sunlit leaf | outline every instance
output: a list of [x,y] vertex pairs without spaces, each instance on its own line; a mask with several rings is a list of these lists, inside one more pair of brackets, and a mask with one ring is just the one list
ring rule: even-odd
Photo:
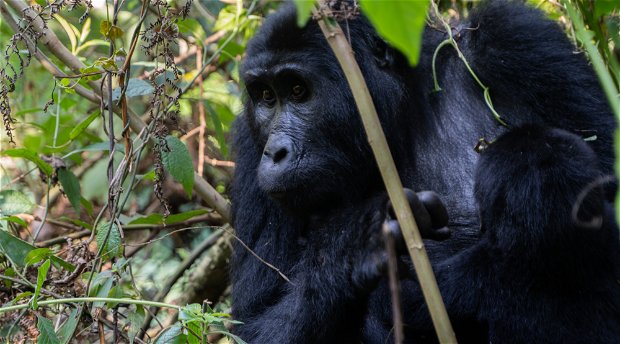
[[18,191],[14,190],[2,190],[0,193],[0,216],[8,216],[18,214],[26,213],[30,213],[34,205],[28,197],[22,193]]
[[30,251],[26,256],[24,260],[26,265],[30,266],[49,258],[53,254],[50,248],[38,248]]
[[14,149],[3,150],[2,154],[7,156],[23,158],[35,163],[40,170],[48,176],[50,176],[53,172],[53,168],[39,157],[36,152],[30,150],[25,148],[18,148]]
[[294,0],[297,10],[297,25],[300,27],[304,27],[308,20],[310,19],[312,10],[317,2],[313,0]]
[[392,1],[361,0],[360,3],[365,14],[376,28],[378,33],[407,56],[411,65],[416,65],[418,61],[420,53],[422,41],[422,35],[425,25],[427,12],[430,2],[429,0]]

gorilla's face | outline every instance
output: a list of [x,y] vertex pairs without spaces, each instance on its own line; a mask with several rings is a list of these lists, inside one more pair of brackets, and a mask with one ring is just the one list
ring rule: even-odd
[[[297,28],[294,13],[283,12],[281,20],[273,20],[274,26],[264,25],[262,31],[248,46],[242,72],[249,98],[246,104],[245,115],[257,146],[262,148],[262,158],[257,168],[258,183],[261,189],[289,207],[326,206],[332,202],[365,192],[380,185],[377,169],[354,101],[345,78],[338,63],[316,23],[311,22],[304,28]],[[355,51],[385,128],[396,124],[395,119],[402,111],[403,88],[391,69],[389,49],[378,37],[368,36],[369,25],[361,19],[350,22],[351,41],[356,43]]]
[[262,155],[257,171],[259,186],[273,197],[286,203],[310,203],[323,199],[339,185],[358,174],[363,175],[364,171],[356,171],[352,166],[360,166],[360,161],[371,159],[363,134],[360,121],[350,98],[350,92],[340,76],[330,76],[330,67],[317,61],[309,61],[303,58],[304,53],[295,54],[287,52],[285,61],[274,61],[278,56],[273,54],[267,64],[257,63],[246,69],[243,75],[249,98],[245,114],[252,128],[258,145],[263,148]]

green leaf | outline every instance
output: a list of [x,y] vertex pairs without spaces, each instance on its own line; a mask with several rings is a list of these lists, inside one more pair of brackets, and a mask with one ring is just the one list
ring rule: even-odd
[[[125,297],[126,296],[121,285],[114,285],[110,290],[107,296],[105,297],[120,299]],[[107,307],[109,308],[113,308],[119,304],[118,302],[107,302]]]
[[20,267],[25,267],[25,260],[27,256],[32,250],[36,249],[35,247],[20,239],[12,235],[5,231],[0,230],[0,252],[4,253],[8,257],[17,265]]
[[[152,94],[154,90],[153,86],[148,82],[141,79],[132,78],[128,82],[127,89],[125,95],[127,97],[134,97],[148,95]],[[114,89],[112,96],[114,102],[120,99],[121,91],[120,86]]]
[[82,27],[82,29],[80,33],[79,41],[81,44],[85,42],[90,32],[91,28],[91,19],[89,16],[85,21]]
[[422,35],[425,25],[427,12],[430,2],[429,0],[391,1],[361,0],[360,3],[364,13],[375,27],[378,33],[394,46],[406,55],[411,65],[416,65],[418,61],[420,53],[422,41]]
[[[93,217],[94,213],[94,208],[92,203],[88,200],[83,197],[80,197],[80,202],[81,204],[85,209],[87,213],[90,217]],[[84,222],[77,224],[88,229],[93,229],[91,225]]]
[[[60,220],[69,222],[77,226],[82,227],[85,229],[92,230],[93,226],[91,224],[79,219],[71,218],[66,216],[62,216],[58,219]],[[82,201],[81,203],[83,207],[85,203]],[[93,213],[89,213],[90,216]]]
[[192,159],[187,148],[184,143],[174,136],[167,136],[165,138],[169,151],[161,149],[162,160],[165,168],[175,180],[179,182],[190,197],[191,195],[194,182],[194,169]]
[[96,118],[100,116],[100,109],[97,109],[87,117],[84,119],[73,128],[69,134],[70,141],[78,137]]
[[[108,260],[114,257],[118,257],[122,255],[122,247],[120,230],[118,228],[116,224],[111,225],[105,222],[99,225],[97,229],[96,236],[96,241],[99,252],[101,252],[101,256],[104,260]],[[103,250],[101,248],[103,244]],[[109,235],[107,234],[109,231]]]
[[205,209],[199,209],[177,214],[170,215],[166,218],[161,214],[151,214],[147,216],[137,218],[132,220],[127,224],[152,224],[154,225],[165,224],[169,225],[185,221],[197,216],[209,213],[209,211]]
[[60,23],[67,35],[70,41],[71,45],[71,51],[74,53],[77,47],[77,40],[78,38],[76,37],[74,27],[69,23],[61,16],[54,16],[55,19]]
[[202,324],[199,322],[193,321],[195,322],[186,323],[186,327],[188,330],[187,339],[187,343],[190,344],[200,344],[202,340],[202,337],[204,334],[202,330]]
[[56,256],[53,255],[49,257],[51,258],[50,259],[56,268],[57,267],[58,269],[63,268],[71,272],[75,271],[76,267],[73,265]]
[[63,87],[70,87],[72,83],[72,80],[69,78],[64,78],[60,79],[60,85]]
[[25,259],[25,263],[27,266],[31,266],[48,258],[53,255],[51,249],[47,248],[39,248],[31,250],[26,256]]
[[26,213],[30,213],[34,205],[27,196],[22,193],[18,191],[12,190],[4,190],[0,192],[0,216],[8,216],[18,214]]
[[[109,147],[109,142],[97,142],[99,143],[92,144],[82,148],[74,150],[64,155],[62,158],[65,159],[71,156],[71,155],[87,151],[109,151],[110,145]],[[121,144],[116,144],[115,147],[115,153],[124,154],[124,148]]]
[[38,268],[37,281],[36,287],[34,292],[33,301],[33,309],[37,309],[38,307],[38,297],[39,297],[42,286],[47,277],[47,274],[51,265],[51,261],[48,259]]
[[203,335],[202,326],[203,322],[202,315],[202,307],[198,304],[191,304],[182,308],[179,313],[179,318],[188,330],[188,335],[187,340],[189,344],[199,344]]
[[59,168],[58,171],[58,178],[63,190],[79,217],[80,210],[80,206],[81,192],[79,180],[71,171],[65,168]]
[[[11,259],[14,263],[20,267],[26,266],[29,255],[33,250],[37,250],[37,248],[5,231],[0,230],[0,252],[4,254]],[[53,255],[48,255],[49,258],[55,266],[59,266],[69,271],[75,271],[75,266]],[[30,255],[32,258],[35,254]]]
[[208,102],[204,102],[206,108],[208,112],[213,123],[216,134],[216,138],[220,147],[222,154],[226,157],[228,153],[227,145],[224,133],[222,122],[220,118],[220,114],[227,113],[231,113],[230,109],[223,105],[215,104],[215,109]]
[[129,323],[128,336],[130,344],[133,344],[134,339],[141,330],[142,323],[144,322],[145,316],[145,311],[143,305],[135,305],[136,309],[135,311],[131,311],[127,312],[127,322]]
[[595,12],[595,18],[599,18],[606,15],[611,13],[612,12],[617,9],[620,9],[620,3],[616,0],[598,0],[594,2]]
[[113,41],[123,36],[124,33],[122,29],[117,26],[113,25],[108,21],[102,21],[100,25],[100,33],[106,38]]
[[311,0],[294,0],[297,10],[297,25],[300,27],[304,27],[307,22],[310,18],[311,13],[317,1]]
[[61,343],[59,339],[54,331],[54,327],[53,326],[52,321],[38,314],[37,315],[37,328],[40,333],[36,343],[41,344],[59,344]]
[[182,332],[183,328],[182,328],[181,324],[177,323],[169,328],[161,332],[154,342],[154,344],[185,344],[186,342],[187,336]]
[[47,163],[40,158],[35,152],[25,148],[19,148],[13,149],[6,150],[1,154],[12,157],[17,157],[26,159],[36,164],[38,168],[48,176],[50,176],[53,172],[53,168]]
[[57,334],[61,344],[68,344],[72,337],[77,327],[79,318],[81,314],[81,308],[74,308],[67,319],[64,323],[59,329]]
[[16,296],[12,301],[13,304],[17,304],[20,300],[24,300],[32,297],[33,293],[29,291],[21,293],[20,293],[16,295]]
[[214,32],[222,30],[227,31],[231,31],[235,29],[239,21],[239,17],[245,15],[243,10],[238,14],[236,6],[230,5],[221,9],[218,15],[218,17],[212,29]]
[[[0,221],[6,221],[14,223],[19,225],[23,227],[27,227],[28,225],[24,220],[16,216],[9,216],[7,217],[0,217]],[[0,207],[1,210],[3,208],[1,207]]]
[[[93,279],[93,284],[89,293],[89,296],[107,298],[113,286],[115,280],[110,271],[105,271],[100,273],[95,277],[96,281]],[[97,301],[92,304],[93,309],[96,308],[103,308],[105,302],[101,301]]]

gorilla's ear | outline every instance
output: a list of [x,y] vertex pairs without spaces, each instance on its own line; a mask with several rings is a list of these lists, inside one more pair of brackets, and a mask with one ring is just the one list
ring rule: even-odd
[[392,47],[388,45],[386,41],[379,37],[375,37],[373,44],[373,55],[379,67],[384,68],[389,68],[393,66],[395,61],[395,53],[396,53]]

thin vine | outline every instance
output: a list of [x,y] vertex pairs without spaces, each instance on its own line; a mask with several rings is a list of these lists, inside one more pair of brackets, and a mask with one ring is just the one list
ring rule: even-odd
[[435,2],[431,0],[431,5],[433,9],[433,14],[446,30],[448,37],[438,45],[434,52],[432,59],[432,70],[434,85],[434,92],[439,92],[443,89],[439,86],[436,68],[436,59],[440,50],[446,46],[452,46],[472,77],[473,77],[476,82],[483,90],[484,99],[487,106],[490,110],[495,120],[505,127],[509,126],[501,117],[494,107],[490,94],[490,88],[484,84],[473,70],[462,52],[453,36],[452,29],[448,23],[443,19]]

